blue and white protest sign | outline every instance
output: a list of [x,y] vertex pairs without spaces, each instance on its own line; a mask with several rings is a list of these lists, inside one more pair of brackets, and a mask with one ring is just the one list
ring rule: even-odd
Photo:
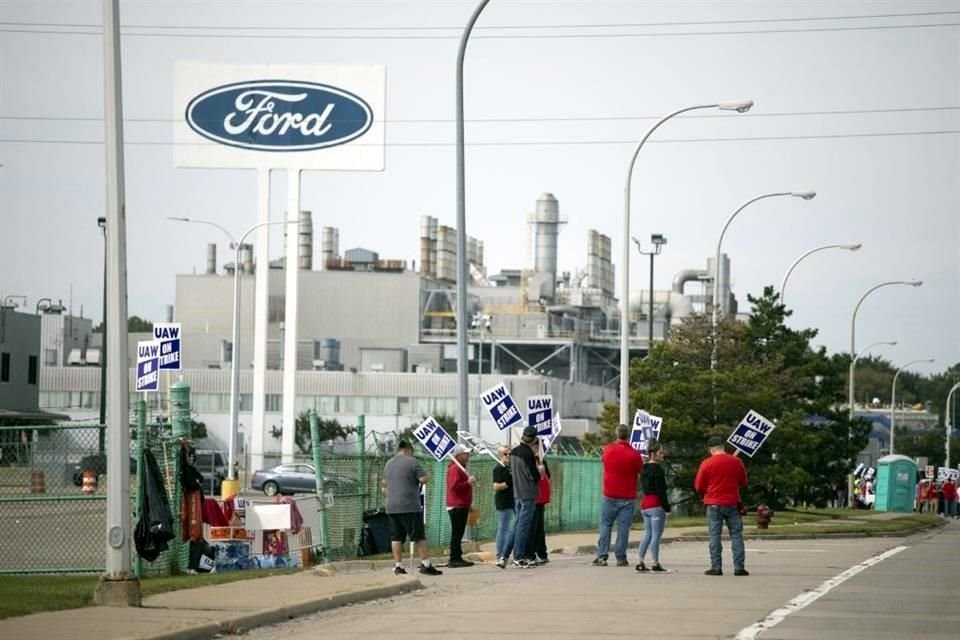
[[553,430],[553,397],[550,395],[540,395],[536,396],[530,396],[527,400],[527,426],[534,426],[537,430],[538,436],[542,437],[549,436]]
[[638,410],[635,414],[630,439],[630,443],[632,447],[644,456],[648,455],[649,439],[659,439],[662,424],[662,417],[654,416],[642,410]]
[[944,482],[950,478],[950,473],[951,469],[944,467],[938,467],[937,470],[937,478],[936,478],[938,482]]
[[481,400],[500,430],[505,430],[522,422],[523,418],[518,408],[502,382],[484,392],[481,396]]
[[141,341],[137,343],[137,359],[135,392],[158,391],[159,387],[159,367],[160,345],[159,341]]
[[773,423],[751,409],[729,437],[727,442],[737,450],[751,457],[756,453],[775,427]]
[[450,437],[439,423],[431,416],[426,419],[414,432],[415,436],[421,443],[438,461],[442,461],[454,448],[456,445],[455,441]]
[[156,323],[153,328],[154,340],[160,343],[159,369],[177,370],[181,370],[181,327],[180,323]]
[[540,437],[541,457],[545,457],[545,456],[553,444],[559,436],[562,429],[559,416],[555,416],[551,422],[551,429],[549,434]]

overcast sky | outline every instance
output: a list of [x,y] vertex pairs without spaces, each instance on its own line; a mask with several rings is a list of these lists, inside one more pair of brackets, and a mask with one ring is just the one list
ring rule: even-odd
[[[553,192],[568,223],[560,233],[560,270],[584,268],[588,228],[610,235],[619,281],[624,176],[633,147],[653,120],[681,106],[739,98],[756,100],[752,113],[676,118],[660,129],[638,158],[633,185],[632,233],[643,239],[660,232],[670,239],[656,265],[656,288],[665,290],[678,270],[704,267],[728,214],[753,196],[775,191],[815,189],[816,200],[769,199],[744,211],[728,230],[723,247],[730,254],[734,292],[745,310],[747,294],[779,282],[794,258],[817,245],[862,241],[861,252],[823,251],[805,260],[789,279],[788,299],[794,327],[814,327],[829,351],[848,351],[852,309],[862,293],[883,280],[923,279],[923,288],[887,287],[869,296],[857,318],[858,349],[874,341],[899,340],[899,346],[876,351],[896,364],[935,356],[936,364],[914,367],[921,372],[940,371],[960,360],[960,1],[822,2],[545,2],[492,0],[479,22],[466,57],[466,109],[467,123],[467,233],[485,241],[488,272],[523,267],[526,216],[542,191]],[[426,213],[455,226],[454,70],[459,34],[475,2],[226,2],[167,2],[142,0],[121,2],[130,312],[158,321],[174,298],[175,274],[203,270],[206,241],[219,242],[221,263],[228,261],[225,243],[215,230],[168,223],[166,215],[207,218],[239,232],[256,221],[256,185],[253,171],[175,168],[172,154],[174,66],[177,60],[248,63],[378,63],[387,66],[387,154],[383,173],[305,173],[302,206],[313,211],[314,225],[339,227],[341,251],[359,245],[408,262],[418,257],[419,216]],[[103,243],[95,221],[104,208],[102,13],[100,1],[0,1],[0,295],[25,294],[31,308],[40,297],[72,298],[75,311],[100,320]],[[283,216],[286,182],[281,172],[273,180],[273,216]],[[646,288],[648,263],[632,257],[631,289]],[[280,239],[275,237],[271,258],[279,257]]]

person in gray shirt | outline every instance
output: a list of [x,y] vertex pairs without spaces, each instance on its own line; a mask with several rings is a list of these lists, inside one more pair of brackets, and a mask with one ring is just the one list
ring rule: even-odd
[[516,519],[514,530],[514,557],[513,566],[523,568],[531,568],[536,565],[530,562],[533,550],[528,548],[528,540],[535,509],[535,502],[538,495],[540,474],[544,472],[543,468],[538,466],[535,459],[535,448],[539,447],[536,427],[529,426],[524,429],[520,444],[511,451],[511,473],[513,480],[513,490],[515,499]]
[[419,572],[426,575],[442,575],[441,571],[435,568],[427,556],[424,525],[419,503],[420,487],[428,482],[428,476],[420,464],[413,456],[413,449],[409,442],[401,440],[398,445],[397,454],[387,462],[384,472],[384,482],[386,490],[386,512],[388,516],[392,551],[395,562],[394,575],[403,575],[407,573],[403,566],[402,558],[403,546],[407,538],[415,543],[421,560]]

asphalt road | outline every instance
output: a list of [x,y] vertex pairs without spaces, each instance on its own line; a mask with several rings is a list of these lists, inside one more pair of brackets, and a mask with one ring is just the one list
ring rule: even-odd
[[[751,577],[733,577],[728,546],[725,550],[724,577],[703,576],[708,564],[706,543],[682,542],[663,546],[660,561],[673,572],[667,575],[636,574],[632,568],[592,567],[588,556],[555,557],[549,565],[531,570],[500,570],[489,564],[445,571],[444,576],[422,579],[428,589],[394,599],[344,608],[253,631],[247,637],[258,640],[383,637],[395,640],[443,637],[462,639],[501,637],[554,638],[719,638],[884,640],[920,638],[935,640],[960,637],[960,618],[954,586],[960,574],[960,523],[952,522],[942,529],[905,539],[898,538],[834,540],[747,541],[747,564]],[[753,627],[774,613],[775,626]],[[799,597],[806,601],[783,609]]]

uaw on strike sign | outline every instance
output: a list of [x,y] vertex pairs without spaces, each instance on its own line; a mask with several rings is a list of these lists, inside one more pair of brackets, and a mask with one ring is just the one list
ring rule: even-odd
[[744,418],[728,438],[728,443],[740,452],[752,457],[775,428],[775,424],[765,418],[759,414],[751,410]]

